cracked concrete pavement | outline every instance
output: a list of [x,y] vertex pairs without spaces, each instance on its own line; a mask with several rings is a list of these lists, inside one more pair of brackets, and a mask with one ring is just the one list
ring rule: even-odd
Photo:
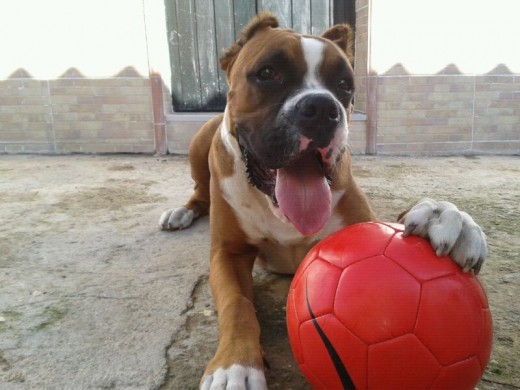
[[170,160],[141,157],[70,157],[0,156],[1,201],[0,308],[0,388],[17,389],[61,389],[106,388],[142,389],[160,388],[168,371],[166,354],[174,334],[183,325],[194,287],[207,270],[208,243],[207,224],[202,221],[192,229],[173,235],[159,231],[157,224],[159,213],[169,204],[181,203],[191,188],[186,160],[179,159],[172,165]]
[[[195,389],[206,362],[213,354],[217,340],[216,317],[207,282],[209,245],[208,220],[204,217],[186,231],[160,232],[156,223],[163,209],[183,204],[192,190],[186,157],[117,156],[0,156],[0,389]],[[479,389],[507,389],[520,385],[517,363],[520,356],[519,315],[517,296],[520,292],[517,260],[520,248],[517,237],[520,161],[519,157],[429,158],[355,157],[355,173],[382,220],[392,220],[404,209],[423,196],[452,199],[469,211],[485,229],[490,243],[490,258],[481,275],[487,288],[495,323],[495,341],[493,360]],[[272,389],[308,389],[293,361],[285,332],[284,304],[290,280],[255,270],[257,306],[263,330],[262,341],[272,368],[266,373]]]

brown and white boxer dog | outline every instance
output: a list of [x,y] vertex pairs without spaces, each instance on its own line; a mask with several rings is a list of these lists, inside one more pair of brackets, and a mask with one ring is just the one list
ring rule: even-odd
[[[255,262],[274,272],[286,274],[294,272],[309,249],[324,237],[350,224],[376,219],[365,196],[355,182],[351,172],[350,157],[347,151],[348,129],[354,91],[352,31],[347,25],[334,26],[319,37],[302,35],[289,30],[279,29],[275,16],[265,13],[257,16],[247,25],[237,42],[227,50],[220,63],[227,76],[229,87],[227,106],[224,113],[211,120],[200,129],[190,146],[190,160],[195,186],[194,194],[185,206],[167,211],[159,218],[162,230],[184,229],[196,218],[210,212],[211,251],[210,283],[219,317],[219,345],[202,378],[201,389],[266,389],[262,348],[259,342],[260,330],[253,304],[253,288],[252,269]],[[487,254],[485,236],[473,219],[450,203],[425,199],[400,218],[406,227],[406,233],[427,237],[439,255],[448,254],[467,271],[478,272]]]

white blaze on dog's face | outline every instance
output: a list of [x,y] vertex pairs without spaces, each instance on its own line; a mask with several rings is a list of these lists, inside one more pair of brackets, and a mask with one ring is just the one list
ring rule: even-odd
[[[302,37],[301,44],[307,68],[302,85],[302,89],[296,91],[295,95],[286,101],[278,116],[284,118],[310,99],[310,110],[306,115],[317,109],[328,110],[324,115],[325,119],[318,119],[318,126],[324,120],[330,119],[331,113],[334,117],[332,130],[325,128],[312,128],[310,134],[301,133],[300,152],[304,151],[313,146],[315,147],[325,165],[332,166],[336,160],[346,147],[348,136],[348,118],[346,109],[341,103],[338,97],[331,92],[322,81],[321,72],[327,72],[327,68],[321,69],[326,44],[324,40],[313,37]],[[342,98],[347,97],[349,110],[353,94],[353,84],[352,80],[341,79]],[[315,145],[317,141],[325,136],[325,145]],[[332,132],[334,136],[330,142],[328,137]]]
[[[329,30],[321,37],[302,36],[291,31],[259,25],[252,27],[239,44],[233,46],[222,60],[222,64],[228,75],[229,89],[224,136],[233,138],[239,150],[246,165],[250,183],[266,194],[302,235],[312,235],[322,229],[330,217],[333,205],[331,187],[334,176],[334,167],[346,151],[348,131],[348,115],[351,109],[354,88],[352,67],[349,62],[346,49],[352,38],[351,30]],[[339,43],[335,44],[329,38]]]

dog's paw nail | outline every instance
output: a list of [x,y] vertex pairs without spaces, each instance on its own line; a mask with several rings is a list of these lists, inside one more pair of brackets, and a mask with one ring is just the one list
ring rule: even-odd
[[404,237],[411,235],[416,229],[418,225],[416,224],[418,223],[411,223],[407,225],[406,224],[403,234]]
[[464,272],[469,272],[476,264],[476,263],[475,259],[471,258],[467,258],[464,264],[463,269]]
[[438,244],[436,247],[436,255],[439,257],[446,255],[449,253],[449,249],[450,249],[449,245],[446,243],[445,242]]
[[481,257],[474,266],[473,269],[474,274],[477,275],[479,274],[482,266],[484,262],[484,258]]

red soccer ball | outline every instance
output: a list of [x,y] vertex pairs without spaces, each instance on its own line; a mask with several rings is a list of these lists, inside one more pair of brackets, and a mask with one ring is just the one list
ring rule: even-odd
[[287,326],[293,353],[305,377],[315,389],[473,389],[483,374],[490,357],[492,342],[492,320],[485,292],[474,274],[464,272],[448,257],[437,257],[427,240],[414,236],[402,237],[403,225],[380,223],[363,223],[348,227],[323,240],[313,248],[303,261],[292,282],[287,303]]

